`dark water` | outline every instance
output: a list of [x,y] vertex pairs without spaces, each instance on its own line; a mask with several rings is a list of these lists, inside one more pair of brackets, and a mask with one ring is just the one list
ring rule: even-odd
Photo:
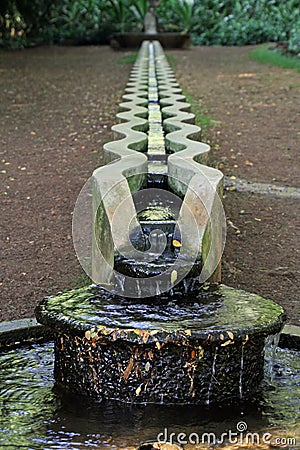
[[273,324],[282,322],[283,310],[281,306],[260,296],[226,286],[221,284],[216,292],[203,291],[193,294],[176,293],[173,297],[169,294],[162,294],[158,297],[159,301],[150,302],[123,298],[109,293],[98,287],[89,287],[69,291],[47,299],[40,304],[37,309],[37,316],[39,321],[54,328],[59,324],[73,326],[77,329],[90,329],[94,327],[102,326],[113,329],[128,329],[165,330],[172,332],[178,330],[190,329],[193,334],[204,334],[208,331],[218,333],[229,330],[235,333],[241,333],[244,329],[248,332],[256,330],[260,332],[272,329]]
[[[253,399],[253,404],[247,404],[236,408],[211,410],[201,407],[169,407],[161,405],[133,406],[107,402],[99,404],[91,403],[85,399],[81,399],[59,394],[53,387],[53,353],[52,344],[43,344],[9,351],[0,355],[0,400],[1,404],[0,449],[84,449],[88,448],[109,449],[123,448],[134,449],[142,442],[149,440],[156,440],[159,433],[167,434],[169,440],[170,433],[187,433],[196,433],[201,436],[205,433],[214,433],[219,439],[221,434],[230,430],[236,432],[238,423],[242,421],[246,423],[249,431],[263,433],[267,431],[274,437],[288,437],[300,440],[300,364],[298,352],[277,348],[273,363],[271,349],[266,354],[266,374],[264,392],[261,399]],[[227,444],[219,443],[218,448],[229,448]],[[284,447],[294,449],[300,447],[293,444]],[[195,447],[188,445],[184,448],[210,448],[201,446]],[[267,448],[257,446],[248,448]]]

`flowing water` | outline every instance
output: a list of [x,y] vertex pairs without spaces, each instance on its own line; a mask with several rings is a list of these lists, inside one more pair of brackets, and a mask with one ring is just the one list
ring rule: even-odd
[[[281,436],[297,439],[300,444],[300,413],[299,409],[300,387],[300,371],[299,352],[277,348],[276,353],[270,345],[266,352],[266,375],[262,394],[251,403],[229,408],[217,408],[185,406],[170,407],[162,405],[126,405],[115,402],[91,403],[86,399],[59,394],[54,387],[53,370],[53,343],[48,343],[7,351],[0,355],[1,378],[0,383],[1,418],[0,433],[0,448],[7,449],[67,449],[103,448],[110,449],[123,448],[132,449],[137,448],[142,441],[157,440],[158,433],[163,433],[160,437],[169,439],[172,432],[176,438],[181,431],[195,439],[195,434],[201,437],[205,433],[213,433],[219,440],[221,435],[229,430],[235,431],[245,423],[249,432],[269,433],[274,437]],[[227,444],[218,443],[211,447],[227,448]],[[291,449],[300,448],[293,443],[284,447]],[[267,448],[257,446],[252,448]]]

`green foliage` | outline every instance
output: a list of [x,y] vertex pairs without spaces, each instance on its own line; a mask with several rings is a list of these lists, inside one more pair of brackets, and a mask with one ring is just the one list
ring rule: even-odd
[[300,61],[294,58],[283,55],[273,50],[268,49],[268,45],[263,45],[258,48],[250,52],[250,57],[255,59],[262,63],[267,63],[287,69],[297,69],[300,73]]
[[126,24],[129,20],[128,13],[128,9],[131,3],[127,0],[108,0],[107,6],[105,10],[106,20],[111,23],[114,23],[116,30],[122,32],[126,31]]
[[72,38],[78,41],[82,41],[86,39],[93,39],[98,33],[102,12],[97,1],[93,0],[78,0],[71,2],[68,0],[63,0],[57,10],[58,13],[52,18],[51,23],[54,27],[52,28],[54,40]]
[[149,7],[148,5],[148,1],[146,0],[136,0],[131,2],[130,9],[133,15],[134,19],[135,20],[137,29],[143,30],[144,20],[144,19]]
[[[191,32],[193,44],[208,45],[214,44],[227,45],[234,45],[255,44],[270,41],[287,41],[288,49],[296,54],[300,54],[300,0],[162,0],[156,11],[159,31]],[[31,45],[42,42],[58,42],[69,38],[78,43],[91,42],[106,42],[109,35],[113,32],[140,31],[143,29],[145,15],[149,7],[149,0],[2,0],[0,14],[0,45],[14,47]]]
[[192,27],[193,42],[197,44],[208,44],[236,45],[255,44],[268,41],[281,41],[288,40],[290,32],[300,15],[300,8],[298,0],[287,0],[284,2],[280,0],[226,0],[222,1],[212,0],[195,0],[194,12],[193,17],[194,23]]
[[163,26],[164,29],[168,29],[172,31],[179,31],[185,33],[190,31],[193,23],[193,18],[194,0],[169,0],[161,3],[163,4],[158,8],[157,15],[161,19],[159,23]]
[[288,50],[293,53],[299,57],[300,57],[300,17],[294,24],[294,25],[291,30],[290,33],[288,44]]

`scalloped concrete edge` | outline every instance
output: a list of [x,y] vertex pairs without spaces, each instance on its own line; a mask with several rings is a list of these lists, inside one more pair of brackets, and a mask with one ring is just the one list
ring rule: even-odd
[[[39,324],[35,318],[23,318],[25,319],[20,319],[9,321],[0,322],[0,350],[5,351],[11,348],[19,347],[26,345],[52,341],[53,337],[53,333],[46,327]],[[300,326],[286,324],[283,328],[280,338],[279,345],[281,347],[300,351]]]
[[199,231],[198,248],[198,253],[202,260],[206,272],[211,274],[207,279],[212,283],[221,281],[221,267],[220,263],[223,251],[223,243],[225,239],[223,227],[223,209],[221,200],[223,195],[223,174],[218,170],[206,165],[208,154],[210,150],[210,146],[200,141],[201,133],[201,128],[194,124],[195,116],[189,112],[190,106],[180,88],[168,63],[162,48],[159,42],[154,42],[156,59],[158,85],[160,94],[164,128],[167,133],[165,138],[167,150],[174,152],[168,157],[168,183],[172,190],[177,194],[184,197],[183,203],[178,220],[179,229],[184,230],[186,246],[191,249],[195,249],[195,242],[193,228],[194,224],[187,218],[191,212],[195,220]]
[[[95,170],[93,174],[93,214],[96,219],[92,247],[92,279],[97,284],[106,284],[112,279],[115,251],[130,247],[130,233],[135,230],[142,235],[131,193],[135,192],[144,186],[148,170],[148,158],[142,151],[146,149],[148,141],[147,133],[148,125],[147,115],[148,107],[148,84],[150,52],[154,46],[156,76],[164,128],[166,132],[165,141],[166,150],[173,152],[168,158],[168,183],[174,193],[184,198],[178,221],[178,227],[184,233],[185,253],[195,254],[195,241],[197,244],[196,251],[203,264],[202,274],[211,283],[219,282],[221,278],[221,260],[225,238],[222,201],[223,185],[223,173],[205,165],[210,148],[207,144],[198,141],[202,130],[194,124],[195,115],[187,111],[190,107],[177,82],[165,56],[163,49],[158,41],[143,41],[132,71],[120,107],[122,111],[116,117],[122,122],[112,127],[117,139],[104,145],[104,151],[108,164]],[[122,218],[118,215],[122,201]],[[190,221],[191,213],[194,219]],[[197,238],[194,237],[197,228]]]
[[[119,123],[112,127],[115,140],[104,144],[105,165],[96,169],[93,173],[93,210],[94,218],[98,213],[98,218],[95,222],[99,229],[93,234],[92,253],[92,279],[98,284],[105,284],[109,282],[112,276],[112,271],[114,256],[114,250],[124,247],[129,240],[128,236],[133,229],[141,230],[140,225],[137,219],[135,207],[131,193],[137,191],[145,184],[148,164],[147,156],[140,152],[147,147],[148,140],[147,135],[148,124],[147,120],[148,102],[147,96],[148,68],[148,57],[149,51],[147,43],[143,43],[131,73],[123,98],[123,102],[119,104],[121,111],[117,115]],[[113,220],[121,202],[123,203],[121,220]],[[130,230],[126,229],[125,225],[130,223]],[[97,249],[101,247],[101,253]],[[114,227],[112,232],[112,223]]]

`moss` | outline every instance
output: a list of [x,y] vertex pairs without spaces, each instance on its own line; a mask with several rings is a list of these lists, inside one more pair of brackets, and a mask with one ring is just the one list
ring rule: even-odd
[[278,51],[269,49],[267,45],[262,45],[256,49],[249,52],[249,57],[256,60],[261,63],[267,64],[271,64],[271,65],[280,67],[284,69],[295,69],[300,73],[300,60],[295,58],[280,54]]
[[141,221],[161,221],[174,220],[174,216],[170,208],[169,207],[155,206],[151,206],[146,209],[142,211],[138,214],[138,219]]

